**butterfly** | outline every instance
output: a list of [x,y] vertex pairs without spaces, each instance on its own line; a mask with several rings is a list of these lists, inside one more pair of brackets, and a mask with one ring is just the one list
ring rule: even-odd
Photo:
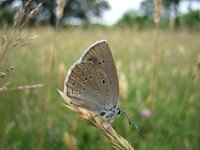
[[113,122],[116,116],[121,116],[124,111],[119,108],[118,105],[119,85],[116,66],[115,67],[115,62],[110,48],[106,40],[102,40],[95,43],[88,48],[77,62],[75,62],[73,66],[69,69],[68,74],[65,80],[64,87],[64,92],[70,100],[70,103],[78,107],[84,108],[95,113],[105,120],[107,120],[111,123]]

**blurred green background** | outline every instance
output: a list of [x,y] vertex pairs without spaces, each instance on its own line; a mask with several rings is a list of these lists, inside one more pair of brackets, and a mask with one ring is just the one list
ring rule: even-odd
[[[74,62],[78,60],[85,50],[93,43],[102,39],[106,39],[110,46],[116,62],[120,86],[120,92],[119,103],[120,107],[126,110],[134,120],[138,126],[139,130],[129,125],[125,117],[116,118],[113,127],[119,134],[130,142],[134,149],[173,150],[185,149],[196,150],[200,149],[200,102],[200,81],[199,77],[200,51],[200,45],[199,41],[200,37],[200,14],[198,9],[192,9],[188,2],[188,11],[185,13],[180,13],[177,9],[180,7],[181,1],[162,1],[162,10],[159,34],[156,34],[156,30],[154,22],[155,4],[153,1],[141,1],[140,10],[129,10],[115,23],[111,25],[101,24],[93,18],[99,18],[108,8],[112,9],[110,1],[75,1],[69,0],[63,5],[64,13],[57,22],[55,10],[59,8],[56,7],[56,1],[34,1],[26,11],[22,17],[25,21],[32,10],[37,7],[40,2],[44,3],[37,14],[33,16],[29,23],[22,26],[23,20],[17,25],[13,26],[13,18],[20,9],[27,1],[23,1],[17,8],[12,6],[14,1],[0,1],[1,31],[1,44],[0,53],[1,59],[0,70],[1,74],[0,83],[0,149],[12,150],[17,149],[63,149],[74,150],[79,149],[84,150],[93,149],[97,150],[108,149],[114,149],[111,145],[106,137],[92,126],[76,117],[75,114],[62,105],[62,99],[56,89],[62,90],[64,81],[67,71]],[[157,89],[154,96],[150,95],[151,89],[152,75],[156,69],[156,81],[154,85]],[[151,8],[151,12],[145,12],[146,7]],[[76,20],[71,24],[72,19],[79,19],[78,24]],[[157,59],[157,66],[153,65]],[[199,0],[194,3],[199,5]],[[175,14],[172,18],[170,13]],[[41,87],[37,84],[45,85]]]

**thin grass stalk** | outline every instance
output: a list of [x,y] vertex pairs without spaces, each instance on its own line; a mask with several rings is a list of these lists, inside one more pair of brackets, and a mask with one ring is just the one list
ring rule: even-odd
[[3,60],[5,56],[6,52],[7,52],[10,45],[14,39],[15,35],[17,30],[14,30],[12,34],[10,39],[8,41],[6,45],[5,43],[5,47],[3,47],[1,56],[0,60],[0,64],[4,63],[3,62]]
[[64,105],[72,111],[76,113],[79,118],[86,121],[92,125],[105,135],[113,146],[114,147],[119,150],[134,150],[130,143],[125,139],[119,135],[117,133],[112,127],[111,125],[104,120],[99,117],[98,116],[94,117],[95,115],[94,113],[82,108],[78,107],[75,106],[71,104],[67,96],[62,92],[58,90],[58,91],[62,97],[64,101]]
[[[172,129],[174,127],[176,122],[178,119],[180,115],[181,109],[182,108],[184,103],[187,101],[187,97],[188,93],[190,93],[192,83],[192,79],[190,79],[187,87],[185,91],[182,100],[181,98],[180,104],[179,104],[177,109],[176,109],[174,118],[172,120],[171,124],[169,125]],[[167,143],[168,143],[170,138],[173,138],[173,134],[172,136],[173,130],[169,130],[168,134],[166,138],[167,139],[163,141],[165,142],[161,145],[163,145],[163,150],[164,148],[164,146],[165,148]]]
[[54,69],[55,59],[55,54],[56,50],[54,46],[50,54],[50,56],[49,69],[47,83],[47,91],[45,95],[44,102],[43,112],[42,119],[42,124],[40,130],[40,135],[39,150],[44,149],[42,148],[44,141],[44,137],[46,125],[47,112],[49,103],[51,99],[51,95],[52,83],[52,74]]
[[150,92],[149,96],[147,100],[147,102],[152,108],[152,103],[153,105],[155,98],[156,100],[157,90],[157,72],[158,66],[157,68],[158,59],[159,55],[158,57],[158,49],[159,37],[160,23],[160,19],[162,8],[162,0],[154,0],[155,10],[154,18],[155,28],[155,36],[154,40],[155,42],[154,47],[155,45],[154,50],[152,54],[152,68],[153,72],[151,77],[150,86]]
[[198,76],[199,78],[200,68],[200,57],[199,55],[196,66],[194,67],[192,75],[192,80],[194,81]]
[[22,24],[21,27],[22,27],[32,19],[39,11],[42,5],[42,3],[41,3],[37,5],[37,7],[32,10],[29,15]]
[[22,23],[23,18],[26,11],[28,11],[28,9],[29,9],[31,5],[33,0],[28,0],[24,7],[23,7],[21,11],[20,10],[14,18],[14,25],[13,23],[14,27]]
[[[41,3],[38,5],[37,6],[35,9],[33,9],[29,15],[23,23],[22,22],[25,12],[28,11],[28,10],[30,7],[33,0],[29,0],[25,5],[21,11],[20,10],[16,16],[15,15],[13,27],[15,27],[20,24],[22,25],[19,28],[19,30],[27,23],[37,14],[40,9],[42,5],[42,3]],[[0,57],[0,64],[2,64],[3,60],[3,59],[5,56],[6,52],[7,52],[10,45],[12,43],[17,32],[18,31],[17,28],[14,28],[14,30],[12,34],[10,39],[9,39],[7,43],[4,43],[2,49],[2,53]]]
[[66,4],[68,1],[69,0],[56,0],[56,11],[55,9],[56,15],[56,29],[58,32],[58,28],[60,20],[63,16],[63,14],[64,8]]
[[1,144],[0,145],[0,149],[2,150],[6,149],[5,144],[7,141],[9,137],[9,135],[12,130],[16,125],[16,122],[12,121],[9,121],[6,126],[4,130],[4,134],[3,132],[4,135],[2,139],[1,141],[0,139]]
[[44,137],[46,125],[46,121],[47,115],[48,105],[51,98],[51,93],[52,85],[51,83],[52,79],[52,75],[54,68],[55,61],[56,47],[57,38],[58,30],[58,24],[56,24],[55,35],[55,36],[56,37],[52,38],[56,40],[54,41],[52,50],[50,54],[51,54],[50,56],[49,69],[47,83],[47,91],[45,95],[44,102],[44,104],[43,109],[44,107],[42,118],[42,125],[40,129],[40,137],[39,148],[38,148],[39,150],[43,149]]

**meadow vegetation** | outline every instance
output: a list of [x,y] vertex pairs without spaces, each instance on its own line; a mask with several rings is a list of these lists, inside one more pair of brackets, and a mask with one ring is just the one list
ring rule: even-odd
[[[200,63],[200,47],[199,42],[200,36],[199,32],[191,32],[184,30],[180,31],[166,30],[160,31],[157,47],[158,51],[157,76],[157,94],[153,102],[148,100],[152,71],[152,54],[155,48],[154,30],[146,30],[140,31],[132,29],[101,29],[97,28],[89,29],[71,28],[73,29],[60,29],[57,33],[52,27],[38,27],[38,28],[19,30],[16,31],[16,37],[22,37],[14,47],[11,43],[0,66],[1,72],[5,72],[5,67],[15,67],[0,80],[1,89],[8,81],[5,89],[0,91],[0,114],[1,118],[0,129],[0,149],[6,149],[10,150],[17,149],[80,149],[84,150],[93,149],[113,149],[109,142],[105,137],[89,124],[77,118],[75,114],[62,105],[62,99],[56,88],[63,90],[63,81],[70,67],[82,54],[91,44],[98,40],[106,39],[110,45],[115,59],[120,81],[120,94],[119,105],[129,113],[136,123],[139,129],[138,131],[133,126],[129,126],[128,122],[125,117],[116,118],[113,128],[131,144],[136,149],[152,149],[156,150],[181,149],[199,149],[200,133],[200,105],[199,101],[200,97],[200,81],[199,77]],[[7,40],[12,34],[13,30],[7,27]],[[42,87],[30,88],[32,85],[45,85]],[[0,30],[2,36],[4,30]],[[33,39],[30,37],[38,37]]]

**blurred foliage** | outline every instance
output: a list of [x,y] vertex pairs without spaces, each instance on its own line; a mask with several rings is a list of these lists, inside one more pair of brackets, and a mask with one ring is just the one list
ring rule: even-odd
[[[83,22],[90,22],[93,17],[100,17],[104,11],[109,9],[110,7],[107,1],[103,0],[67,0],[66,4],[64,8],[64,12],[63,16],[61,20],[61,23],[66,24],[66,19],[73,18],[78,18]],[[41,23],[55,24],[56,22],[56,16],[55,12],[56,4],[56,0],[36,0],[32,2],[32,6],[33,8],[36,4],[43,3],[43,7],[40,11],[35,17],[35,21],[33,19],[32,22],[39,21]],[[15,0],[10,0],[6,1],[1,1],[0,4],[0,10],[3,13],[7,12],[13,18],[16,13],[19,9],[26,4],[27,0],[21,0],[23,1]],[[7,20],[6,16],[1,15],[1,20]],[[16,3],[20,5],[15,6]],[[8,23],[12,21],[11,19]]]
[[179,16],[178,19],[180,22],[180,26],[182,27],[186,27],[190,29],[195,29],[200,30],[200,10],[195,10],[197,11],[192,11],[186,14]]
[[[153,20],[154,16],[154,7],[153,0],[149,0],[151,1],[145,1],[141,3],[141,7],[139,12],[137,12],[134,10],[129,10],[126,12],[124,14],[121,19],[119,19],[115,25],[115,27],[122,27],[124,28],[129,27],[127,28],[145,29],[154,28],[154,24]],[[164,2],[163,6],[164,6],[161,20],[160,25],[161,28],[177,28],[175,29],[181,28],[185,28],[185,27],[192,30],[192,29],[199,30],[200,28],[200,10],[190,10],[188,13],[176,15],[172,17],[169,15],[173,12],[168,11],[171,7],[169,2],[165,2],[164,0],[163,4]],[[177,5],[176,8],[178,6],[178,2],[172,5]]]
[[[124,28],[128,27],[129,28],[142,30],[143,29],[153,29],[154,27],[154,23],[153,18],[146,16],[142,16],[137,14],[135,11],[130,10],[128,11],[123,15],[121,19],[120,18],[114,26],[117,27],[122,28],[120,27]],[[169,24],[169,19],[165,18],[162,18],[161,20],[160,27],[163,28],[167,28]]]
[[8,9],[3,8],[1,9],[0,10],[0,21],[1,19],[0,24],[1,25],[5,24],[3,23],[12,24],[13,20],[13,16],[11,15],[10,11],[6,10]]
[[[165,13],[163,13],[165,17],[169,18],[172,16],[169,14],[175,14],[173,15],[177,16],[178,7],[179,3],[181,0],[162,0],[163,8],[163,12]],[[142,15],[146,16],[151,17],[153,18],[155,9],[154,2],[154,0],[143,0],[140,5],[140,10],[142,14]]]
[[[119,79],[121,74],[125,75],[128,85],[127,92],[127,98],[119,98],[119,106],[125,109],[135,121],[139,128],[139,132],[133,126],[129,126],[125,116],[116,119],[113,125],[114,129],[131,143],[135,149],[172,150],[186,149],[199,150],[200,132],[200,105],[199,101],[200,93],[200,80],[195,80],[190,84],[192,73],[199,55],[199,42],[200,36],[199,32],[186,32],[160,31],[159,45],[158,75],[158,94],[151,109],[145,101],[149,93],[149,85],[152,72],[151,61],[152,53],[155,47],[153,36],[155,31],[151,30],[141,31],[126,29],[86,29],[74,28],[60,30],[59,34],[55,35],[55,31],[51,28],[46,28],[42,27],[20,31],[24,35],[30,36],[34,33],[39,37],[25,46],[19,44],[15,49],[10,48],[3,62],[16,67],[6,78],[0,80],[1,83],[9,80],[8,90],[0,93],[0,112],[1,116],[0,131],[0,149],[9,150],[18,149],[22,150],[33,149],[39,149],[41,140],[44,140],[43,144],[40,149],[56,150],[54,149],[64,150],[69,147],[76,147],[81,150],[113,150],[110,144],[103,135],[85,122],[77,118],[75,114],[62,105],[62,99],[56,88],[62,89],[63,85],[60,81],[67,74],[66,70],[68,70],[73,63],[78,60],[88,46],[97,40],[104,39],[108,41],[113,53],[118,71]],[[49,88],[47,84],[50,61],[50,56],[56,39],[56,48],[55,65],[52,73],[51,88],[51,94],[47,109],[46,115],[44,117],[45,98],[47,89]],[[46,86],[30,90],[11,90],[10,88],[22,85],[30,85],[40,83]],[[63,63],[65,67],[64,73],[59,69]],[[150,114],[145,114],[146,110],[150,110]],[[40,137],[44,131],[44,139]],[[75,142],[67,142],[71,139]]]
[[136,12],[129,10],[131,11],[128,11],[123,15],[121,19],[119,19],[115,25],[117,27],[123,27],[136,28],[140,29],[149,28],[155,27],[154,26],[153,20],[149,18],[146,16],[138,16]]

